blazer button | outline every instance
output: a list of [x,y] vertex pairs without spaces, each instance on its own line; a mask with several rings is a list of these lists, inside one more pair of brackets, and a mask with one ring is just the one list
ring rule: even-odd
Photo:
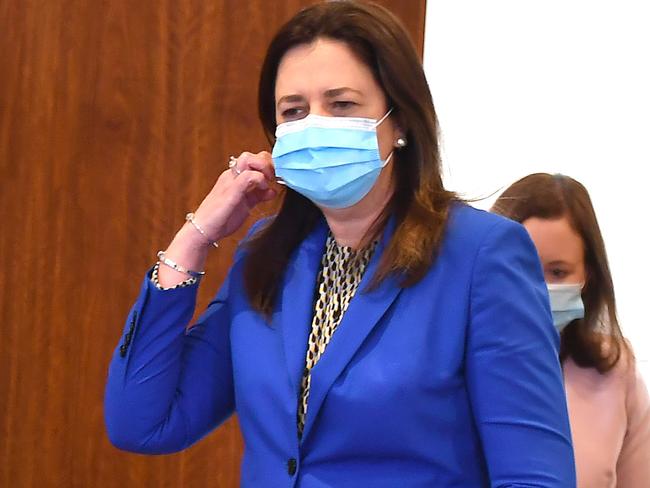
[[296,473],[297,467],[297,462],[295,458],[290,458],[287,463],[287,470],[289,475],[292,476]]

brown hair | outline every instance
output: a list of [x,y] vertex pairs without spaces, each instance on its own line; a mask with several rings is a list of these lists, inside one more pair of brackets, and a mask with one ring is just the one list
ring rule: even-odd
[[[521,223],[530,218],[555,219],[566,217],[583,242],[586,273],[586,282],[582,293],[585,309],[585,319],[574,320],[562,331],[560,355],[561,360],[571,357],[579,366],[596,368],[601,373],[608,371],[617,364],[625,345],[617,318],[614,289],[604,242],[590,197],[585,187],[575,179],[559,174],[536,173],[525,177],[512,184],[495,202],[492,211]],[[598,331],[604,319],[609,334]]]
[[[402,286],[410,286],[422,278],[433,262],[442,239],[449,206],[455,195],[444,189],[441,176],[437,118],[421,62],[403,25],[386,9],[373,3],[341,0],[316,4],[299,12],[280,29],[270,44],[263,64],[259,86],[259,115],[269,141],[273,144],[276,125],[275,112],[275,84],[278,67],[286,52],[296,46],[312,43],[321,37],[344,42],[371,70],[406,135],[409,144],[395,152],[392,168],[396,189],[391,200],[366,237],[372,237],[383,227],[391,215],[395,217],[396,229],[382,256],[373,286],[393,273],[400,274]],[[293,251],[323,217],[320,211],[311,201],[288,188],[277,215],[249,240],[244,272],[245,286],[253,307],[268,316],[272,311],[284,271]]]

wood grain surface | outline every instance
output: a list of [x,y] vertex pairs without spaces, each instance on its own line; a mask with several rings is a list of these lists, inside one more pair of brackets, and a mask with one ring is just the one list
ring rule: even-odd
[[[107,367],[131,303],[137,295],[144,273],[181,225],[186,212],[195,208],[226,166],[228,155],[247,150],[269,149],[256,116],[256,85],[265,46],[280,25],[309,0],[162,0],[158,1],[112,0],[2,0],[0,8],[0,487],[237,487],[242,443],[235,418],[183,453],[156,457],[140,456],[119,451],[110,445],[104,430],[102,400]],[[212,253],[199,299],[199,310],[206,305],[226,273],[237,239],[233,236]],[[403,19],[421,52],[423,41],[425,0],[386,0],[381,2]],[[272,208],[257,211],[254,220]]]

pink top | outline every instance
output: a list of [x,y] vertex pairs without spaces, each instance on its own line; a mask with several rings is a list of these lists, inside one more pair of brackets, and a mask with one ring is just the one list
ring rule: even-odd
[[578,488],[650,488],[650,398],[642,379],[633,362],[622,358],[615,368],[603,375],[593,368],[580,368],[570,358],[564,362],[564,377],[575,452]]

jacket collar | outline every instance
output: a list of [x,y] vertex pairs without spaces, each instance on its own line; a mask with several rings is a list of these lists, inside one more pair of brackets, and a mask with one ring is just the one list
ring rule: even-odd
[[[356,352],[400,293],[401,288],[396,277],[389,277],[372,290],[367,289],[377,270],[380,259],[394,232],[395,222],[391,217],[386,226],[357,291],[320,360],[312,370],[311,386],[307,416],[302,438],[307,437],[330,388],[352,359]],[[288,372],[297,408],[300,392],[300,384],[305,365],[305,358],[313,314],[316,283],[329,229],[324,219],[317,228],[303,241],[286,272],[281,301],[281,324]]]

